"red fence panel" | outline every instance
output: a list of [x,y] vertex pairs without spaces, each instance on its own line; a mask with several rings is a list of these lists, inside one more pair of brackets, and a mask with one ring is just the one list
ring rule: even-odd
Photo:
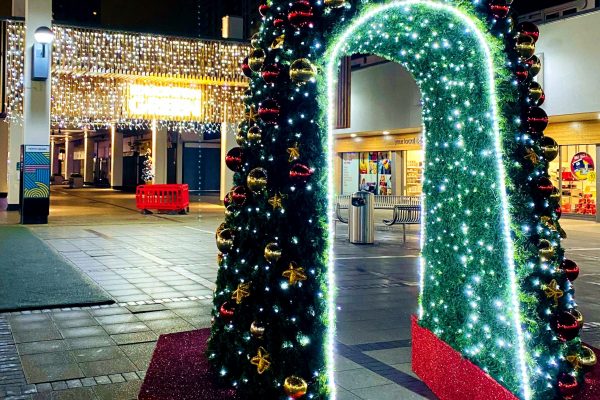
[[143,210],[155,209],[161,211],[186,211],[189,205],[189,188],[187,184],[155,184],[151,185],[139,185],[136,190],[136,205],[138,209]]

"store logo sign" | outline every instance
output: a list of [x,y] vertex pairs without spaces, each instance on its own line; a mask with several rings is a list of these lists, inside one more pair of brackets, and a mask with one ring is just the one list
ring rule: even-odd
[[169,120],[177,119],[182,120],[196,120],[201,118],[202,106],[202,92],[199,88],[171,86],[164,86],[137,84],[131,84],[127,85],[126,94],[126,100],[127,113],[130,118]]
[[591,156],[587,153],[583,152],[578,152],[580,153],[575,154],[571,161],[571,170],[573,174],[577,180],[587,180],[594,181],[596,177],[595,168],[594,162]]

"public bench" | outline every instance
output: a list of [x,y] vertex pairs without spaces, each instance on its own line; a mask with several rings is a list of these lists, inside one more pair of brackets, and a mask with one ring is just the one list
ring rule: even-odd
[[[393,210],[392,219],[384,219],[383,223],[388,226],[399,224],[403,225],[403,239],[406,240],[406,225],[421,224],[421,198],[416,196],[391,196],[374,195],[374,209],[379,210]],[[343,223],[347,223],[349,218],[342,216],[342,211],[349,210],[351,195],[339,195],[336,200],[335,212],[337,220]]]
[[146,214],[151,213],[150,209],[161,211],[167,211],[178,212],[184,215],[189,209],[189,188],[187,184],[154,184],[150,185],[139,185],[136,189],[136,207]]

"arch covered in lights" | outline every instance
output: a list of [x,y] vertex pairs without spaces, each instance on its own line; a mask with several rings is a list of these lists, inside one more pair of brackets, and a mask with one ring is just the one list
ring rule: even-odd
[[[502,121],[496,85],[496,66],[503,57],[494,46],[496,39],[485,30],[481,22],[464,11],[447,3],[424,0],[407,0],[372,6],[351,20],[341,23],[336,35],[329,41],[326,53],[326,79],[322,84],[327,86],[329,170],[333,172],[334,105],[337,87],[336,78],[340,58],[354,54],[373,54],[400,64],[413,74],[422,94],[424,163],[420,273],[419,323],[480,367],[512,392],[525,399],[531,398],[527,364],[527,352],[522,325],[507,189],[508,180],[504,164]],[[334,181],[329,174],[330,216],[334,217]],[[335,287],[334,266],[329,265],[329,286]],[[330,318],[334,319],[335,301],[330,298]],[[330,234],[333,238],[335,224],[330,220]],[[329,335],[332,342],[335,330],[331,325]]]

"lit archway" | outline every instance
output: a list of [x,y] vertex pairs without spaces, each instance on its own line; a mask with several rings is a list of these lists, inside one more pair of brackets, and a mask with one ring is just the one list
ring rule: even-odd
[[235,172],[235,186],[226,198],[226,221],[217,232],[217,244],[221,252],[213,312],[215,318],[208,354],[217,372],[244,397],[324,399],[334,397],[333,344],[335,329],[335,275],[332,250],[334,185],[332,170],[334,82],[339,58],[355,53],[371,53],[404,65],[418,82],[423,98],[424,145],[423,224],[419,311],[419,324],[521,399],[544,399],[556,396],[559,385],[577,387],[582,377],[565,356],[579,357],[582,351],[572,287],[560,243],[561,232],[553,185],[547,179],[547,166],[553,152],[542,134],[548,118],[538,106],[544,101],[543,90],[530,79],[540,68],[533,56],[538,31],[529,24],[515,30],[507,17],[511,1],[423,0],[374,1],[358,0],[270,0],[261,6],[264,21],[252,44],[254,49],[241,68],[252,81],[245,99],[248,114],[239,127],[237,148],[229,152],[226,161]]

